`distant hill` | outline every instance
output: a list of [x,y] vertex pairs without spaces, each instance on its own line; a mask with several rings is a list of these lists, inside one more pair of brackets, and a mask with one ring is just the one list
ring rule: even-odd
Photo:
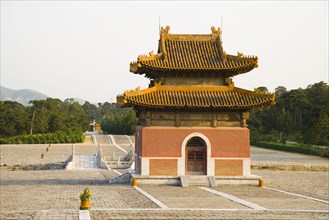
[[1,89],[0,96],[0,100],[3,101],[15,101],[20,103],[26,106],[31,100],[43,100],[48,98],[48,96],[44,94],[28,89],[14,90],[1,86],[0,89]]
[[[26,106],[28,105],[29,101],[34,100],[44,100],[51,97],[36,91],[28,89],[17,90],[13,90],[2,86],[0,86],[1,91],[0,92],[0,101],[15,101],[22,104]],[[74,100],[75,101],[82,105],[86,102],[86,100],[78,98],[73,98]]]

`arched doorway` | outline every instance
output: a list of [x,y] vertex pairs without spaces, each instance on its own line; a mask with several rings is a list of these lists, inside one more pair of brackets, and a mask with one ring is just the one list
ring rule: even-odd
[[202,138],[195,136],[188,140],[186,144],[185,152],[186,156],[186,174],[189,175],[206,175],[207,167],[207,147],[205,142]]

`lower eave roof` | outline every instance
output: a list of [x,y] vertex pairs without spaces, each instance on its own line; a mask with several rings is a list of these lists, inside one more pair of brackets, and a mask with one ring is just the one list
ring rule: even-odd
[[275,98],[274,94],[256,92],[243,89],[232,86],[167,86],[157,85],[144,90],[136,89],[131,91],[127,91],[122,95],[117,96],[117,102],[119,106],[126,107],[165,108],[204,109],[215,109],[217,110],[234,109],[248,110],[256,108],[261,108],[275,103]]

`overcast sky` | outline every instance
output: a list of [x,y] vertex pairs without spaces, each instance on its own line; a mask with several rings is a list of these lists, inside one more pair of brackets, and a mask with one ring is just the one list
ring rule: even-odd
[[63,99],[77,97],[93,102],[115,101],[116,95],[137,87],[146,88],[148,84],[146,77],[129,73],[129,63],[136,60],[138,55],[157,50],[159,35],[159,16],[161,26],[171,26],[170,33],[211,34],[211,26],[222,27],[223,33],[223,46],[226,53],[236,55],[238,51],[246,55],[257,55],[259,59],[259,67],[250,72],[233,78],[236,86],[252,90],[256,87],[265,86],[272,92],[278,86],[284,86],[288,89],[293,89],[322,81],[328,82],[328,1],[283,1],[263,2],[259,1],[209,2],[188,1],[174,2],[100,1],[96,2],[86,1],[5,1],[1,0],[1,85],[13,89],[33,89],[51,97]]

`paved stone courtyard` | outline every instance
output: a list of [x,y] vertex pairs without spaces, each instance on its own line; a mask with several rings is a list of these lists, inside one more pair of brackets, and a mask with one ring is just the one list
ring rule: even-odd
[[[40,154],[45,151],[47,145],[37,146],[9,146],[0,146],[1,153],[0,192],[0,219],[79,219],[80,193],[88,186],[92,191],[90,219],[329,219],[329,172],[252,170],[252,173],[264,177],[267,189],[251,186],[220,186],[213,188],[208,188],[263,208],[263,210],[257,210],[238,201],[211,193],[199,187],[191,187],[185,188],[174,186],[138,185],[139,189],[151,195],[155,200],[151,199],[128,184],[110,184],[109,180],[119,175],[117,171],[121,172],[125,170],[66,170],[62,169],[52,170],[35,170],[25,171],[20,168],[21,164],[28,164],[34,162],[39,164],[65,162],[72,151],[71,145],[61,145],[51,146],[45,154],[45,158],[41,159]],[[97,146],[76,145],[76,152],[82,155],[87,154],[94,154],[97,150]],[[328,159],[320,158],[317,162],[324,163]],[[163,204],[162,208],[156,204],[156,200]],[[282,190],[283,192],[274,191],[270,189]],[[298,154],[299,161],[303,155]],[[20,164],[14,170],[15,164]],[[286,160],[293,163],[293,155],[291,161]],[[303,159],[307,161],[307,156]],[[7,162],[7,166],[2,165]]]
[[[256,211],[220,196],[215,195],[195,187],[184,188],[176,186],[154,186],[148,185],[140,186],[141,189],[147,192],[166,205],[169,209],[161,209],[156,204],[129,185],[110,185],[107,180],[117,175],[114,171],[100,170],[84,171],[80,170],[66,171],[62,170],[56,171],[13,171],[1,170],[1,185],[0,189],[1,195],[0,203],[1,210],[0,219],[78,219],[78,211],[80,203],[79,194],[86,186],[92,190],[92,200],[91,219],[164,219],[168,218],[175,219],[237,219],[241,218],[250,219],[329,219],[329,204],[276,192],[257,187],[245,186],[220,186],[212,189],[229,194],[264,207],[269,210],[261,211]],[[285,190],[295,185],[295,193],[303,194],[308,189],[308,196],[328,201],[328,186],[328,173],[318,172],[299,172],[297,176],[291,171],[256,171],[257,175],[263,175],[267,181],[275,184],[269,187]],[[287,178],[290,186],[281,185],[280,181],[269,179],[279,177],[283,179]],[[302,180],[308,184],[303,184],[303,190],[297,187]],[[312,186],[323,186],[318,189]],[[292,176],[299,177],[293,180]],[[296,210],[304,210],[303,213]]]

